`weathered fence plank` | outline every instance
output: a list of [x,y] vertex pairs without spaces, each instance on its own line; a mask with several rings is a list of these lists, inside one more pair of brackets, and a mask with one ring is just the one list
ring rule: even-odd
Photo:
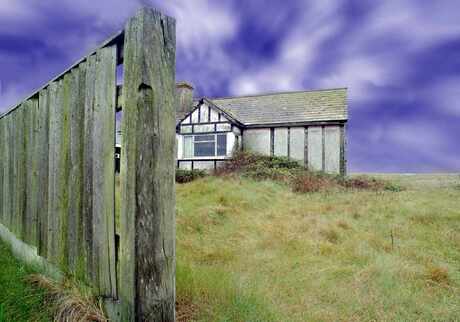
[[116,60],[117,56],[116,45],[98,50],[96,55],[97,61],[95,87],[95,100],[93,114],[93,131],[92,135],[93,153],[93,220],[94,234],[93,244],[97,267],[97,277],[100,293],[107,296],[116,296],[115,247],[114,243],[115,237],[114,215],[115,211],[115,171],[114,164],[116,89]]
[[93,282],[96,281],[96,275],[94,262],[95,258],[93,254],[93,168],[93,121],[95,93],[96,67],[96,55],[91,55],[86,62],[86,74],[84,84],[80,84],[81,89],[85,91],[84,116],[83,153],[83,191],[82,206],[83,228],[83,237],[85,242],[82,255],[82,259],[86,264],[86,277]]
[[122,193],[120,268],[120,296],[123,306],[123,321],[135,320],[144,321],[175,321],[175,198],[174,189],[175,109],[175,23],[173,19],[151,9],[143,9],[127,23],[125,30],[124,61],[124,86],[123,147],[121,171]]
[[24,241],[34,246],[38,246],[38,215],[37,202],[39,185],[38,184],[38,176],[37,159],[35,153],[35,149],[37,145],[36,139],[37,127],[38,123],[36,120],[37,116],[38,102],[37,96],[28,100],[25,104],[26,108],[25,112],[25,140],[26,162],[27,177],[26,192],[26,219],[24,223],[25,225],[25,236]]
[[25,103],[23,103],[15,115],[16,116],[15,133],[15,146],[16,150],[15,157],[16,182],[15,191],[15,228],[16,236],[20,239],[24,239],[24,225],[26,213],[25,209],[26,193],[26,174],[25,151],[25,141],[24,128],[25,112],[24,114],[25,107]]
[[59,165],[59,150],[61,139],[61,131],[60,108],[62,101],[60,97],[61,90],[60,89],[61,85],[58,81],[49,85],[49,111],[50,115],[49,132],[49,193],[48,216],[48,242],[47,259],[54,264],[59,264],[58,253],[58,237],[60,225],[59,224],[59,219],[58,182],[59,175],[58,171]]
[[8,171],[9,181],[8,191],[9,199],[8,218],[9,216],[8,223],[8,229],[14,233],[14,229],[15,201],[15,188],[16,184],[15,179],[15,152],[14,131],[15,127],[14,126],[15,119],[14,115],[8,116],[8,126],[9,138],[8,142],[9,156],[9,167]]
[[83,171],[83,159],[84,99],[84,91],[81,90],[80,84],[86,77],[84,63],[70,72],[70,87],[72,90],[70,94],[70,162],[69,185],[69,204],[67,237],[68,241],[69,267],[71,272],[76,273],[78,269],[80,275],[82,272],[83,264],[81,261],[80,251],[83,244],[82,231],[82,222],[81,218],[82,210],[83,180],[82,181]]
[[39,184],[39,195],[37,199],[37,203],[39,228],[39,233],[38,254],[43,257],[47,258],[48,240],[48,200],[49,174],[48,170],[49,166],[49,128],[50,124],[49,115],[49,88],[40,91],[39,96],[39,109],[37,118],[38,122],[38,130],[35,151],[35,155],[37,158],[38,180]]
[[4,207],[5,203],[4,202],[4,177],[5,157],[6,153],[5,148],[6,150],[5,140],[6,134],[4,129],[5,127],[5,122],[0,122],[0,220],[1,222],[5,222],[5,215],[6,213]]

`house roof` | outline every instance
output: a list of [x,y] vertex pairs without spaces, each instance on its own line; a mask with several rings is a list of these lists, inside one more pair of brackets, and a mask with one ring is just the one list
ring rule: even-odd
[[320,121],[346,121],[348,117],[346,95],[346,88],[339,88],[337,89],[331,89],[291,92],[275,93],[239,97],[217,98],[210,98],[209,100],[237,120],[246,126],[282,123],[296,123]]

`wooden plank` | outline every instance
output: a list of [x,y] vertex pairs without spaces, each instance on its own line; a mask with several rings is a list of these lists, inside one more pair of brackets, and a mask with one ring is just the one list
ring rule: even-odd
[[14,134],[15,126],[14,128],[15,120],[14,113],[8,117],[8,128],[9,138],[8,142],[9,156],[9,166],[8,173],[9,179],[8,189],[7,193],[9,197],[8,217],[8,223],[7,227],[8,227],[10,231],[14,233],[13,226],[14,222],[15,206],[15,155]]
[[84,247],[82,250],[82,259],[86,264],[86,277],[94,283],[96,279],[93,251],[93,207],[92,203],[93,189],[93,123],[96,71],[96,54],[89,57],[86,63],[86,70],[85,83],[80,85],[85,92],[84,113],[83,157],[83,191],[82,206],[83,228]]
[[39,187],[37,181],[37,158],[35,149],[37,142],[35,141],[37,129],[37,124],[36,120],[38,105],[38,98],[32,98],[25,102],[25,149],[27,177],[26,178],[26,213],[24,242],[34,246],[38,246],[38,224],[37,205],[38,191]]
[[3,225],[5,222],[5,216],[6,212],[4,208],[5,203],[3,190],[4,188],[4,167],[6,166],[5,159],[6,152],[5,151],[6,147],[5,140],[5,127],[6,121],[4,120],[0,120],[0,221]]
[[68,228],[69,256],[69,268],[71,272],[76,273],[78,268],[79,276],[86,270],[82,268],[86,265],[81,260],[80,255],[81,245],[83,244],[82,225],[82,206],[83,184],[82,175],[83,177],[83,157],[84,103],[84,92],[79,83],[86,78],[85,71],[85,62],[76,69],[72,70],[70,79],[72,91],[70,95],[70,167],[69,190],[69,215]]
[[23,102],[15,114],[16,119],[15,126],[15,147],[16,151],[15,156],[15,172],[16,176],[15,187],[15,212],[14,214],[15,218],[14,231],[18,239],[24,239],[24,230],[25,214],[26,210],[25,206],[26,194],[26,174],[25,151],[24,119],[24,113],[25,107]]
[[49,174],[48,170],[49,166],[49,114],[49,88],[40,91],[39,96],[39,101],[37,118],[38,122],[38,130],[35,149],[37,158],[38,179],[39,195],[37,199],[37,203],[39,228],[39,233],[38,254],[43,257],[47,258],[48,232],[48,204]]
[[49,183],[48,196],[49,200],[48,205],[48,218],[47,259],[54,264],[58,264],[58,245],[59,241],[58,237],[59,231],[59,224],[58,191],[59,146],[60,144],[60,136],[62,119],[60,121],[60,108],[62,100],[60,87],[62,87],[59,81],[49,85],[49,89],[49,132]]
[[125,29],[124,66],[123,147],[121,172],[122,190],[122,198],[120,260],[120,287],[119,292],[122,305],[122,321],[174,321],[175,317],[175,209],[174,177],[175,123],[175,24],[173,19],[151,9],[142,9],[137,15],[129,20]]
[[116,94],[116,60],[117,56],[116,45],[98,50],[96,54],[97,59],[95,89],[95,101],[93,113],[93,189],[93,227],[94,231],[93,250],[96,261],[97,278],[100,295],[109,296],[116,296],[115,236],[114,218],[115,214],[115,175],[114,160],[115,138],[115,116]]
[[68,225],[69,217],[69,185],[70,163],[70,95],[73,90],[71,87],[71,75],[69,73],[65,75],[60,87],[60,91],[62,96],[62,104],[60,105],[59,116],[60,125],[59,130],[59,135],[58,154],[59,158],[57,171],[58,171],[57,189],[58,197],[58,210],[57,214],[59,217],[59,239],[58,244],[59,262],[60,268],[64,271],[68,271],[69,257]]

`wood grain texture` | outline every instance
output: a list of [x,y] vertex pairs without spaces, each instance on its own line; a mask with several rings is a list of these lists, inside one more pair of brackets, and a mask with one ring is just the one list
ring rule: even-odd
[[26,209],[25,205],[26,199],[26,173],[25,150],[24,120],[25,121],[24,115],[25,105],[24,102],[14,115],[16,116],[15,129],[15,172],[16,176],[15,187],[15,210],[14,215],[15,219],[15,223],[14,227],[16,236],[20,239],[24,239],[24,223],[26,219]]
[[82,215],[83,175],[83,152],[84,108],[84,90],[82,93],[80,82],[86,77],[83,63],[79,68],[74,69],[70,74],[70,87],[72,90],[70,94],[69,108],[70,112],[70,162],[69,185],[69,201],[68,224],[67,235],[68,243],[69,265],[69,270],[75,274],[82,263],[80,261],[80,249],[83,244],[82,231]]
[[6,165],[5,160],[6,151],[5,136],[6,136],[5,131],[5,126],[6,122],[4,120],[0,120],[0,221],[3,225],[5,222],[5,216],[6,212],[4,208],[5,203],[4,196],[4,169]]
[[123,147],[121,171],[122,189],[121,237],[120,254],[120,296],[123,307],[123,321],[175,321],[175,196],[174,191],[175,109],[175,21],[155,10],[142,9],[136,16],[130,19],[125,28],[124,65],[124,84]]
[[38,181],[39,191],[37,199],[37,203],[39,228],[39,233],[38,254],[46,259],[47,255],[48,235],[48,198],[49,176],[48,167],[49,169],[49,114],[49,89],[47,88],[39,92],[38,118],[38,131],[35,148],[37,161],[38,175]]
[[93,247],[93,159],[93,122],[95,94],[96,66],[96,55],[91,55],[86,62],[86,70],[85,83],[80,85],[85,91],[83,132],[83,191],[82,206],[83,228],[84,247],[82,250],[82,258],[86,265],[86,277],[90,280],[96,282],[96,271],[94,262]]
[[93,112],[93,128],[92,132],[93,150],[93,189],[92,193],[93,199],[92,203],[93,209],[93,252],[95,259],[98,285],[100,294],[106,296],[116,296],[115,237],[115,175],[114,160],[115,138],[116,80],[116,61],[117,57],[116,46],[99,49],[96,54],[95,102]]
[[8,177],[9,184],[7,193],[9,197],[8,217],[7,226],[10,231],[14,233],[13,224],[14,224],[15,204],[15,195],[14,191],[15,187],[15,152],[14,131],[15,127],[14,126],[15,118],[13,113],[8,116],[8,130],[9,136],[8,140],[9,160],[8,173]]
[[38,191],[37,158],[35,154],[36,141],[37,125],[36,119],[38,110],[38,98],[34,97],[25,102],[25,108],[24,112],[25,120],[25,150],[26,172],[26,214],[24,223],[25,227],[24,232],[25,232],[24,241],[29,244],[34,246],[38,246],[38,220],[37,205]]
[[48,206],[48,236],[47,259],[54,264],[58,264],[58,250],[59,218],[58,181],[59,175],[58,171],[59,165],[59,147],[61,143],[62,119],[61,121],[60,107],[62,104],[60,82],[50,84],[49,89],[49,143],[49,184],[48,195],[49,199]]

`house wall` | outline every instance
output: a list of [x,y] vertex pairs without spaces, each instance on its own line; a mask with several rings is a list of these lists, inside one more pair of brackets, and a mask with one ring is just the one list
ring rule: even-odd
[[279,128],[274,128],[274,138],[273,151],[275,156],[288,156],[288,128],[286,127],[283,127]]
[[311,126],[307,128],[307,155],[308,157],[307,162],[308,168],[312,170],[319,171],[323,169],[323,126]]
[[289,151],[290,157],[294,159],[299,161],[299,163],[303,165],[305,161],[305,128],[303,127],[291,127],[290,129],[289,142]]
[[247,129],[243,131],[243,150],[268,155],[270,155],[271,151],[271,142],[270,135],[271,137],[270,128],[260,128],[256,129]]
[[346,169],[345,160],[345,132],[344,125],[317,125],[293,127],[285,127],[263,128],[245,129],[243,132],[243,150],[268,155],[285,156],[298,161],[301,164],[313,170],[331,173],[345,173]]
[[340,173],[340,163],[341,151],[340,143],[341,135],[339,126],[328,126],[323,128],[325,132],[324,135],[325,139],[324,140],[324,171],[331,173]]

